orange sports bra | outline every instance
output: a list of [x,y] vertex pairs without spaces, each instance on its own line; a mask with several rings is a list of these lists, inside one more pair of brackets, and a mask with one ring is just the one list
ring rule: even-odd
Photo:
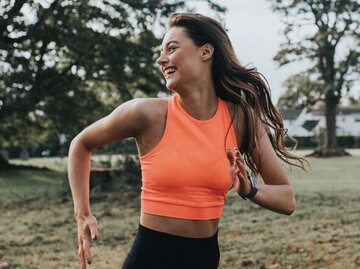
[[189,115],[180,105],[178,95],[174,94],[168,101],[166,125],[162,139],[150,152],[140,157],[142,176],[141,211],[145,213],[176,218],[196,220],[202,220],[217,219],[221,217],[227,193],[232,185],[229,169],[229,164],[224,146],[226,137],[226,148],[233,148],[237,146],[235,133],[232,125],[228,131],[231,121],[226,102],[218,98],[218,106],[215,115],[207,120],[198,120]]

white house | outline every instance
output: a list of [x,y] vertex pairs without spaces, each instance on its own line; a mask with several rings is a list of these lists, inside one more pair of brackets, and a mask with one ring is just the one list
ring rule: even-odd
[[[284,120],[284,124],[288,131],[289,135],[296,137],[312,137],[317,135],[321,130],[326,128],[325,116],[325,112],[323,108],[319,108],[308,111],[305,107],[304,109],[280,109],[280,112]],[[360,108],[338,108],[336,119],[336,136],[349,136],[360,137]]]

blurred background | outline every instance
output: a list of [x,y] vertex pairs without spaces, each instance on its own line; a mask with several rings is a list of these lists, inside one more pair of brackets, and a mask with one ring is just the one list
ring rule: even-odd
[[[72,206],[66,173],[68,147],[74,136],[91,123],[105,116],[122,103],[133,98],[167,96],[167,91],[155,61],[159,54],[161,41],[166,29],[167,17],[174,12],[195,12],[210,16],[220,21],[227,30],[237,55],[243,65],[256,68],[264,75],[272,90],[272,99],[280,111],[289,134],[299,140],[296,154],[307,156],[310,166],[307,173],[293,169],[288,171],[297,195],[298,209],[294,215],[286,218],[242,202],[230,192],[222,224],[222,268],[360,268],[359,187],[360,157],[360,85],[359,81],[360,29],[360,2],[356,0],[257,0],[222,1],[204,0],[181,1],[171,0],[96,0],[90,1],[58,0],[0,0],[0,249],[4,254],[2,268],[6,268],[5,260],[11,264],[11,268],[73,268],[78,266],[76,255],[76,229],[72,214]],[[96,150],[92,158],[91,188],[94,213],[99,219],[103,233],[102,240],[95,244],[95,259],[99,268],[119,267],[130,244],[138,222],[139,196],[141,177],[135,143],[131,138]]]

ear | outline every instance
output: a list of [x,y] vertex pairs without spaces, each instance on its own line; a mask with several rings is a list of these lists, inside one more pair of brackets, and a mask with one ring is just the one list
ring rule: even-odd
[[214,52],[214,48],[212,44],[208,43],[204,44],[201,48],[200,53],[201,51],[201,59],[204,61],[206,61],[212,58]]

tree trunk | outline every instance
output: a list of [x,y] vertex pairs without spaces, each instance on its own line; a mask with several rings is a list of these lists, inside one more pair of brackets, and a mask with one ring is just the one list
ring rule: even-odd
[[331,94],[327,94],[325,101],[325,109],[326,127],[326,131],[325,144],[323,145],[312,153],[306,156],[321,157],[327,157],[346,156],[351,155],[345,151],[345,149],[337,147],[336,126],[336,120],[337,106],[339,102],[339,98]]
[[335,149],[337,148],[336,127],[336,110],[338,102],[338,98],[332,95],[327,95],[325,101],[325,109],[326,127],[326,131],[325,148],[329,150]]

